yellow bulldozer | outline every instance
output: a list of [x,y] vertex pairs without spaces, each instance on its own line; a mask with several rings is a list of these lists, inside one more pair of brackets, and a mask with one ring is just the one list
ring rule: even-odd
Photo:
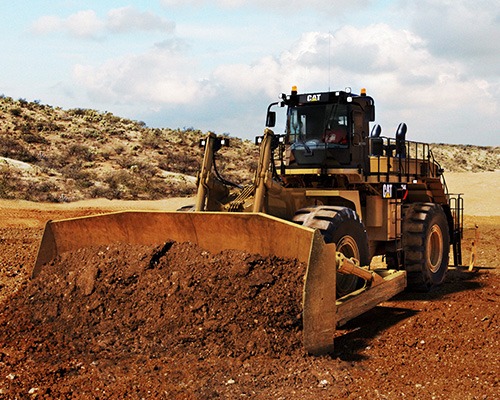
[[[32,275],[36,278],[45,264],[62,253],[84,247],[120,242],[135,244],[161,244],[169,240],[193,242],[212,252],[231,249],[295,259],[307,264],[303,295],[303,344],[310,354],[324,354],[332,351],[335,328],[406,289],[427,290],[443,282],[448,267],[450,250],[453,245],[454,265],[461,265],[461,242],[463,230],[463,197],[448,193],[441,168],[434,159],[429,144],[406,140],[407,126],[401,122],[393,138],[382,136],[380,126],[371,124],[375,121],[375,101],[362,89],[359,95],[349,90],[299,94],[294,86],[290,94],[284,94],[267,108],[265,133],[255,139],[260,151],[254,181],[245,187],[233,184],[222,177],[216,167],[217,154],[230,140],[211,133],[199,142],[205,152],[198,177],[196,202],[175,212],[129,211],[47,222]],[[284,134],[274,134],[277,113],[273,108],[284,109]],[[375,255],[386,262],[370,266]]]

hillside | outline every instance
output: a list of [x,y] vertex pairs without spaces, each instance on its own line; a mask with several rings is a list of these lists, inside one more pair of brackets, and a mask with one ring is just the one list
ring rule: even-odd
[[[196,175],[203,154],[198,142],[206,133],[191,128],[183,129],[154,129],[146,127],[144,123],[121,118],[111,113],[79,108],[67,110],[21,99],[15,100],[9,97],[0,96],[0,198],[55,202],[72,201],[93,198],[101,198],[135,200],[140,199],[158,199],[166,197],[192,195],[195,190]],[[465,172],[493,171],[500,168],[500,147],[436,144],[432,146],[434,156],[446,171]],[[220,151],[218,169],[225,178],[237,183],[249,182],[255,171],[258,149],[252,142],[231,138],[231,147]]]
[[[144,123],[120,118],[111,113],[85,109],[64,110],[60,108],[22,100],[15,100],[5,96],[0,99],[0,162],[0,198],[14,198],[30,200],[55,202],[80,200],[88,198],[139,199],[157,199],[172,196],[194,194],[196,177],[202,155],[199,141],[205,134],[198,130],[190,129],[148,129]],[[237,183],[249,181],[253,175],[257,150],[253,143],[232,138],[230,148],[220,152],[218,168],[224,171],[224,177]]]
[[490,147],[484,146],[462,145],[432,144],[431,146],[434,157],[447,172],[492,172],[500,169],[500,146]]

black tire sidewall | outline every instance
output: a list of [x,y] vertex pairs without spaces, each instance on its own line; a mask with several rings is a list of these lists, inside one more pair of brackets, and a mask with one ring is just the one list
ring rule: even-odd
[[[441,206],[434,203],[415,203],[409,205],[405,212],[405,223],[403,227],[403,242],[405,258],[404,267],[408,274],[408,288],[419,291],[427,291],[433,287],[442,283],[445,277],[448,268],[449,256],[450,237],[448,224],[446,216]],[[438,226],[441,232],[442,238],[442,257],[441,262],[437,270],[433,272],[427,262],[430,250],[427,246],[428,240],[434,226]]]
[[[339,208],[336,215],[330,224],[327,230],[323,232],[325,243],[335,243],[337,246],[343,237],[350,237],[354,242],[358,250],[359,256],[348,254],[343,254],[349,257],[354,256],[359,262],[361,266],[370,264],[370,257],[367,234],[364,226],[355,212],[348,208]],[[363,281],[353,275],[345,275],[337,274],[337,295],[341,297],[349,293],[353,290],[359,289],[362,285]]]
[[358,248],[360,265],[368,265],[370,261],[368,242],[366,231],[360,221],[350,219],[345,220],[338,226],[332,223],[331,226],[332,228],[325,232],[325,242],[338,244],[342,238],[348,236],[352,237]]
[[[347,237],[351,238],[358,250],[358,255],[354,255],[362,266],[369,265],[371,259],[370,256],[367,233],[364,225],[355,211],[349,208],[340,206],[311,206],[297,211],[293,220],[300,223],[305,226],[319,229],[326,243],[334,243],[338,245],[342,238]],[[344,275],[337,272],[337,297],[341,297],[361,287],[364,281],[353,275]],[[354,254],[343,254],[348,257],[352,257]],[[324,226],[326,221],[328,221],[328,225]],[[321,222],[317,224],[314,222]]]
[[[441,208],[435,207],[433,211],[429,213],[427,225],[424,240],[424,244],[428,243],[429,236],[434,225],[436,225],[440,228],[442,236],[442,257],[440,265],[436,272],[433,272],[428,264],[424,262],[424,268],[422,272],[426,277],[426,279],[432,286],[441,284],[445,277],[447,271],[449,259],[449,234],[446,217]],[[426,247],[424,251],[425,256],[424,260],[428,260],[430,249]]]

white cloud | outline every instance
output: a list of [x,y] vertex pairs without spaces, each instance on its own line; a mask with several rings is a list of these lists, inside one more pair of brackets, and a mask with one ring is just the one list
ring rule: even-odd
[[40,34],[44,34],[62,31],[66,32],[72,36],[80,38],[96,38],[100,36],[105,25],[97,16],[93,10],[84,10],[71,15],[65,19],[55,16],[43,16],[32,24],[32,31]]
[[148,31],[161,31],[170,33],[174,30],[175,24],[172,22],[150,12],[141,12],[130,6],[126,7],[110,10],[107,15],[106,25],[109,30],[115,32],[121,32],[133,30]]
[[289,49],[282,52],[278,58],[265,57],[251,66],[242,64],[221,66],[214,71],[215,80],[227,82],[238,81],[237,85],[268,91],[268,87],[274,90],[296,84],[302,85],[305,90],[327,89],[329,74],[333,85],[362,84],[367,79],[377,82],[381,76],[392,75],[392,80],[400,83],[409,76],[414,78],[415,82],[436,80],[435,69],[430,70],[428,64],[431,57],[424,47],[421,39],[403,30],[395,30],[383,24],[359,28],[345,26],[332,34],[320,32],[306,32]]
[[265,94],[273,97],[277,95],[282,88],[282,82],[280,78],[282,72],[280,62],[272,57],[264,57],[257,63],[253,65],[240,64],[226,65],[221,65],[214,70],[211,78],[216,87],[223,88],[224,92],[239,100],[246,99],[250,96],[253,98],[258,94],[260,95]]
[[284,12],[288,14],[297,12],[299,10],[334,11],[336,15],[350,12],[354,9],[367,6],[372,2],[369,0],[311,0],[307,1],[301,0],[275,0],[271,1],[267,0],[162,0],[161,2],[165,7],[180,6],[202,6],[206,5],[227,8],[235,8],[250,7],[262,9],[269,11],[270,10]]
[[[331,38],[328,33],[310,32],[305,34],[288,50],[283,52],[277,59],[266,57],[251,66],[239,64],[221,66],[214,73],[214,79],[236,93],[240,87],[250,96],[252,92],[261,96],[264,92],[271,98],[280,91],[287,90],[293,84],[297,84],[300,91],[310,92],[327,89],[329,79],[333,90],[350,86],[356,93],[362,87],[367,87],[370,94],[375,97],[378,114],[377,121],[382,123],[385,134],[392,136],[398,123],[403,121],[408,123],[410,139],[456,143],[492,143],[491,133],[494,125],[498,128],[495,115],[498,108],[498,87],[489,81],[467,74],[467,67],[456,61],[448,61],[433,55],[422,38],[408,31],[394,29],[383,23],[362,28],[346,26],[336,31]],[[474,136],[465,135],[474,130]],[[331,62],[327,60],[331,53]]]
[[500,62],[500,12],[498,0],[479,0],[475,1],[463,0],[423,0],[417,3],[411,2],[405,3],[403,10],[411,19],[413,28],[426,42],[430,51],[437,57],[458,60],[468,66],[473,73],[498,76],[498,66]]
[[94,38],[98,36],[105,26],[104,22],[99,19],[96,14],[93,10],[87,10],[83,11],[80,11],[75,14],[71,15],[65,20],[63,20],[63,27],[66,29],[74,36],[85,38],[85,37]]
[[172,33],[175,27],[174,23],[150,12],[142,12],[130,6],[110,10],[107,14],[105,18],[99,18],[95,11],[91,10],[82,10],[63,18],[55,16],[42,16],[32,24],[32,32],[39,34],[44,34],[58,32],[64,32],[73,37],[89,39],[99,39],[110,33],[119,33],[137,31],[155,31]]
[[168,105],[187,104],[194,101],[197,95],[203,86],[203,82],[196,79],[196,65],[178,53],[168,50],[156,48],[146,53],[110,60],[99,66],[77,65],[74,69],[74,76],[78,83],[86,88],[96,102],[111,102],[129,104],[139,107],[143,105],[150,107],[154,105]]
[[[382,124],[385,134],[391,136],[399,122],[406,122],[409,127],[409,139],[433,142],[464,143],[491,143],[491,128],[497,126],[498,88],[494,82],[469,74],[466,66],[458,60],[448,60],[434,55],[423,38],[407,30],[392,28],[384,23],[362,27],[344,26],[333,33],[305,32],[290,48],[275,56],[264,56],[252,63],[219,64],[210,71],[203,71],[202,66],[183,52],[184,46],[172,41],[163,42],[146,53],[111,60],[99,66],[76,66],[75,76],[80,84],[86,88],[96,102],[107,101],[128,104],[136,110],[161,109],[163,114],[173,119],[165,122],[166,126],[184,116],[184,123],[176,122],[181,126],[193,126],[248,136],[261,131],[266,105],[277,98],[278,92],[287,91],[295,83],[302,92],[326,91],[331,83],[331,90],[352,87],[355,93],[362,87],[367,87],[368,93],[374,97],[377,105],[377,122]],[[474,137],[464,137],[470,130],[475,132]],[[202,125],[211,121],[211,126]]]
[[40,34],[46,34],[58,31],[62,29],[64,24],[62,19],[56,16],[43,16],[33,23],[31,28],[33,32]]

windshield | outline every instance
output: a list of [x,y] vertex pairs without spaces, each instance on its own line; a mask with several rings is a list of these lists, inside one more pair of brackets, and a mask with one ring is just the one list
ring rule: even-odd
[[294,107],[290,108],[288,114],[288,122],[287,127],[290,143],[301,142],[317,139],[316,140],[327,143],[348,144],[348,127],[347,106],[340,104],[316,104]]

